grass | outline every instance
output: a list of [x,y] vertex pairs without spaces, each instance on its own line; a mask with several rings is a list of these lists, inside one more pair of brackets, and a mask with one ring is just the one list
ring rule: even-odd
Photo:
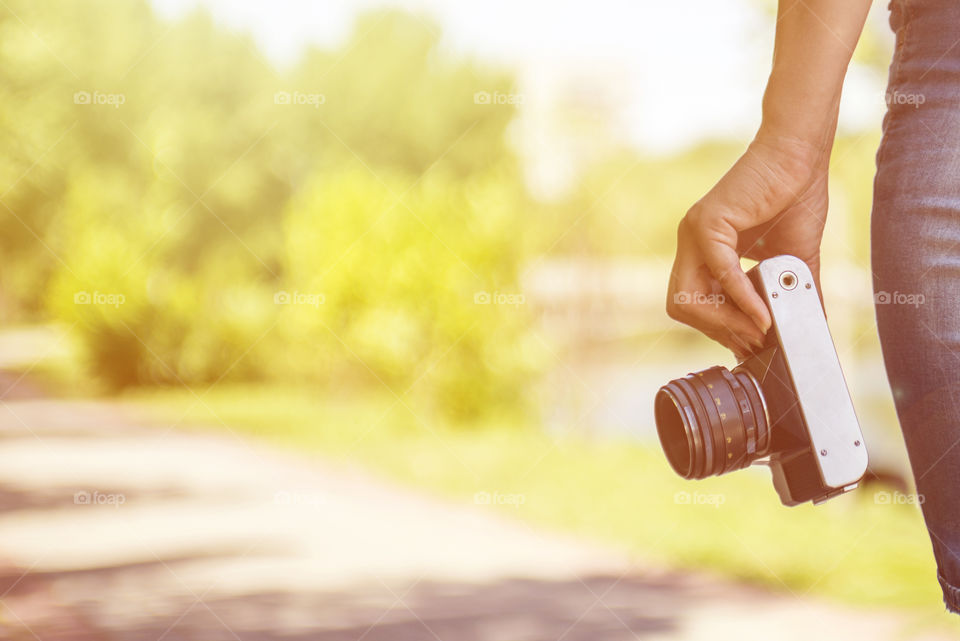
[[781,507],[769,480],[769,473],[762,467],[699,482],[686,482],[673,475],[655,444],[597,441],[580,436],[550,437],[534,430],[496,423],[480,429],[454,429],[439,422],[426,426],[401,404],[385,398],[324,398],[305,392],[258,386],[220,386],[198,397],[190,390],[157,390],[135,393],[126,399],[182,426],[225,424],[238,431],[290,447],[357,462],[399,483],[422,488],[456,501],[473,502],[477,494],[501,497],[504,504],[491,506],[526,521],[625,546],[636,554],[678,567],[705,569],[801,595],[812,594],[855,605],[905,608],[932,615],[942,610],[928,536],[916,506],[877,503],[874,490],[861,490],[819,506]]

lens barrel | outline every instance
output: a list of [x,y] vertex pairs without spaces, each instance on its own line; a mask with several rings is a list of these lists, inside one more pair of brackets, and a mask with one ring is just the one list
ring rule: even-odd
[[770,431],[762,390],[753,375],[741,366],[732,372],[723,367],[717,366],[676,379],[661,387],[655,398],[655,419],[660,440],[669,463],[680,476],[689,479],[699,479],[722,474],[749,466],[753,461],[767,454],[770,446]]

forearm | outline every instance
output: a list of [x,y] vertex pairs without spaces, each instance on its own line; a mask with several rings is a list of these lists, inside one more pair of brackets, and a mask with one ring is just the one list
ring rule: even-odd
[[773,67],[764,96],[761,133],[819,152],[821,161],[831,148],[844,77],[870,7],[871,0],[779,0]]

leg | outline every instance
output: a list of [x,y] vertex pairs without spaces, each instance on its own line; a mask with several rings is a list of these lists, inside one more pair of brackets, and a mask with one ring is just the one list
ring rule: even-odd
[[889,379],[931,539],[948,609],[960,613],[960,43],[960,4],[951,0],[893,0],[891,23],[897,33],[897,47],[891,70],[883,140],[878,155],[872,223],[872,256],[878,325]]

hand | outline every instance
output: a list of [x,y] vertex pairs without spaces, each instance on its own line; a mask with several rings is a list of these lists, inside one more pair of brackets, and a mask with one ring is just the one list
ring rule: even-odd
[[827,170],[829,151],[794,139],[774,136],[761,132],[743,155],[713,189],[694,205],[681,221],[678,231],[678,246],[668,288],[667,311],[670,316],[695,328],[729,348],[740,358],[761,345],[771,322],[769,310],[740,266],[740,256],[760,260],[781,254],[791,254],[805,261],[810,268],[819,291],[820,246],[827,209]]

